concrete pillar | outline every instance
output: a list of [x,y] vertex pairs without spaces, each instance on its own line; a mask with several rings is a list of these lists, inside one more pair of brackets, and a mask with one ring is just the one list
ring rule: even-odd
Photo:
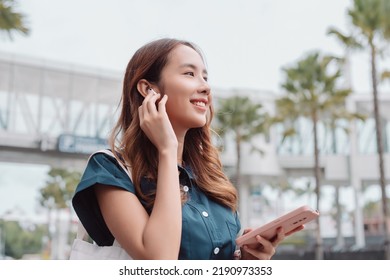
[[[356,158],[359,152],[358,149],[358,136],[356,127],[356,123],[354,120],[350,122],[350,151],[349,162],[350,182],[354,190],[354,196],[355,208],[354,212],[355,222],[354,226],[355,228],[355,245],[356,249],[365,247],[365,240],[364,227],[363,216],[362,193],[362,181],[359,175],[356,164],[357,161]],[[354,99],[347,99],[347,108],[351,113],[356,111],[356,105]]]
[[335,185],[335,197],[337,208],[337,216],[336,220],[337,228],[336,247],[336,248],[343,249],[345,246],[345,242],[343,234],[343,230],[342,213],[340,201],[340,189],[343,187],[340,185]]
[[239,191],[239,215],[242,229],[249,227],[249,219],[250,197],[248,185],[247,187],[246,184],[242,184]]

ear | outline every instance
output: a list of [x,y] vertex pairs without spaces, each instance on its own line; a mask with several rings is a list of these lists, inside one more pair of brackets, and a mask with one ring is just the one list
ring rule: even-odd
[[140,94],[144,97],[146,97],[148,94],[148,89],[151,88],[150,84],[147,80],[143,79],[140,79],[142,80],[138,81],[137,85],[137,89]]

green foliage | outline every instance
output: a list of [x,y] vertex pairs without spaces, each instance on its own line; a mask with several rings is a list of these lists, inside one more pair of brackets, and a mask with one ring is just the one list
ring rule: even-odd
[[[234,184],[240,190],[241,164],[241,147],[243,142],[251,142],[252,138],[259,134],[263,134],[267,135],[268,129],[268,114],[264,112],[261,104],[253,102],[249,97],[236,95],[229,98],[219,100],[216,117],[217,126],[216,131],[223,137],[227,135],[233,135],[236,148],[236,167]],[[262,153],[261,149],[252,144],[252,152],[255,151]]]
[[5,237],[5,255],[9,256],[15,259],[19,259],[25,254],[40,254],[42,251],[42,241],[45,234],[45,227],[41,226],[31,225],[27,227],[22,227],[21,224],[15,221],[0,221],[0,226]]
[[345,108],[345,103],[346,99],[351,93],[351,89],[340,88],[338,84],[342,74],[341,67],[342,59],[332,56],[326,56],[322,55],[318,52],[310,53],[293,66],[282,69],[285,74],[285,82],[281,85],[286,91],[285,96],[276,100],[276,106],[277,112],[276,117],[271,121],[274,123],[283,123],[285,127],[283,134],[283,139],[295,135],[294,123],[298,118],[303,117],[316,121],[321,120],[324,124],[334,125],[335,120],[340,119],[345,119],[349,120],[355,117],[363,118],[365,116],[349,114]]
[[29,30],[26,26],[25,22],[26,20],[24,15],[20,13],[15,11],[16,7],[16,0],[0,0],[0,31],[5,31],[8,35],[11,40],[13,32],[18,32],[24,35],[29,35]]
[[[40,196],[39,201],[42,206],[48,209],[49,213],[49,217],[52,211],[57,212],[61,209],[71,208],[71,200],[74,194],[75,189],[81,178],[81,173],[77,171],[73,171],[65,169],[56,168],[52,168],[48,173],[48,178],[44,187],[40,189]],[[50,221],[49,219],[46,229],[47,236],[50,243],[52,238],[51,234],[49,230],[50,226]],[[70,240],[74,239],[72,235],[69,233]]]
[[[277,118],[274,118],[273,123],[284,123],[283,140],[295,134],[295,128],[294,126],[299,118],[305,118],[311,120],[313,125],[314,161],[314,165],[315,189],[317,209],[320,207],[320,173],[319,160],[318,137],[317,127],[319,122],[332,126],[336,126],[336,121],[341,118],[348,119],[354,117],[345,108],[346,99],[351,93],[350,89],[339,87],[340,82],[343,59],[332,56],[321,55],[318,51],[308,54],[303,58],[290,67],[282,69],[285,75],[285,80],[282,86],[285,90],[285,96],[276,100],[276,112]],[[316,221],[316,259],[323,259],[323,249],[319,221]]]
[[[383,159],[382,126],[380,122],[380,115],[378,101],[378,84],[377,55],[383,55],[388,47],[387,45],[390,40],[390,0],[354,0],[352,6],[347,12],[352,24],[352,30],[350,35],[344,35],[337,30],[331,34],[336,34],[338,38],[350,37],[362,46],[369,51],[370,58],[372,90],[374,109],[375,127],[377,146],[377,150],[380,163],[379,164],[380,182],[382,197],[384,223],[385,235],[385,244],[389,244],[390,236],[388,228],[388,209],[386,199],[387,199],[385,177],[385,171],[383,165]],[[390,246],[386,245],[385,248],[386,259],[390,259]],[[354,48],[345,41],[341,40],[344,45],[349,48]],[[386,70],[382,75],[381,80],[387,79]]]
[[350,35],[346,35],[342,33],[342,32],[335,28],[331,27],[330,29],[329,27],[327,34],[330,35],[335,36],[339,42],[340,42],[345,46],[352,49],[362,49],[363,47],[354,37]]
[[384,38],[389,41],[390,37],[390,16],[389,18],[390,12],[390,1],[386,0],[382,0],[381,7],[381,19],[382,17],[381,27],[383,34]]
[[348,14],[354,26],[358,27],[363,35],[368,38],[373,37],[375,32],[380,29],[384,15],[381,10],[383,0],[354,0],[354,4],[352,8],[348,10]]
[[48,174],[49,178],[46,182],[46,186],[40,189],[40,204],[45,207],[50,209],[54,208],[59,209],[70,207],[70,202],[74,193],[75,188],[81,177],[81,173],[76,171],[71,171],[63,169],[56,168],[52,168]]
[[389,80],[390,82],[390,71],[383,71],[381,75],[381,81]]
[[352,24],[352,30],[350,34],[344,34],[337,29],[332,27],[328,30],[328,34],[335,36],[347,48],[361,50],[367,47],[374,48],[376,52],[384,51],[379,48],[380,39],[390,39],[390,1],[386,0],[354,0],[352,6],[348,11],[348,17]]
[[218,122],[216,131],[222,136],[223,136],[230,132],[234,134],[237,141],[242,141],[246,142],[256,135],[268,132],[267,131],[267,115],[263,110],[262,105],[254,102],[247,97],[235,96],[225,99],[221,99],[218,105],[218,112],[216,116]]

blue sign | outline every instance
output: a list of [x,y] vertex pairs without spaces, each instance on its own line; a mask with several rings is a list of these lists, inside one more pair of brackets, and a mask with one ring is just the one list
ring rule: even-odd
[[78,136],[70,134],[61,134],[58,139],[58,151],[66,153],[71,153],[90,154],[98,150],[108,148],[108,143],[107,139],[100,138],[96,137],[88,137]]

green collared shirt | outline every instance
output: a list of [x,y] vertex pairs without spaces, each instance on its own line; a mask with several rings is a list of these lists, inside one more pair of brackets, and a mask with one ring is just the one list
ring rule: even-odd
[[[198,187],[195,181],[195,177],[190,168],[185,168],[178,166],[180,173],[179,178],[181,187],[187,198],[182,209],[182,226],[181,243],[179,255],[179,259],[191,259],[195,260],[206,259],[233,259],[233,254],[236,246],[235,239],[241,228],[237,213],[207,197]],[[135,194],[135,187],[125,172],[118,164],[115,159],[105,154],[102,153],[92,156],[88,163],[81,180],[76,189],[75,195],[72,200],[73,206],[80,220],[93,240],[100,246],[107,246],[112,245],[114,238],[104,222],[95,194],[92,187],[96,184],[100,184],[113,186],[121,188]],[[141,189],[145,194],[156,188],[156,183],[151,181],[144,177],[141,182]],[[150,215],[151,210],[144,207]],[[145,202],[140,202],[145,206]]]

